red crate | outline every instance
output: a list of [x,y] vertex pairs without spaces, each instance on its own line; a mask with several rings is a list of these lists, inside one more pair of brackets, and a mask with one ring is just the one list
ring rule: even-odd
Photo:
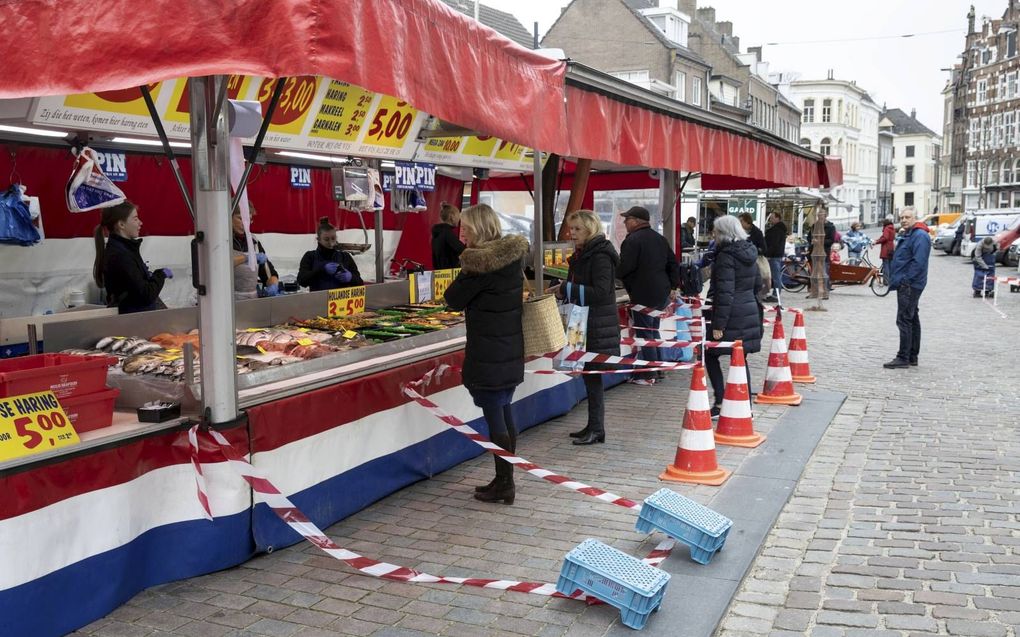
[[64,411],[78,434],[110,426],[114,409],[114,404],[120,392],[116,389],[109,389],[104,391],[67,398],[59,401]]
[[51,390],[60,399],[99,392],[106,388],[106,379],[108,367],[118,362],[116,357],[98,355],[93,356],[58,354],[40,354],[38,355],[0,360],[0,398],[29,394]]

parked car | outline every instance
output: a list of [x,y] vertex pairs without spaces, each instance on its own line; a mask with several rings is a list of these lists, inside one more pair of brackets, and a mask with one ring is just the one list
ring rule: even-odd
[[497,212],[501,227],[501,231],[503,235],[520,235],[531,241],[533,237],[533,220],[527,217]]
[[933,244],[935,249],[944,251],[948,255],[953,254],[955,248],[954,243],[957,230],[963,219],[958,219],[950,224],[939,229],[936,234]]
[[1018,238],[1008,248],[1005,253],[1004,262],[1007,267],[1015,268],[1020,266],[1020,238]]
[[1020,218],[1020,208],[987,209],[970,212],[964,218],[965,229],[962,243],[960,247],[960,255],[970,259],[973,255],[973,251],[977,243],[987,236],[994,236],[1002,230],[1012,227]]
[[995,257],[997,262],[1005,264],[1008,251],[1014,242],[1020,238],[1020,217],[1018,217],[1010,226],[996,233],[993,237],[996,245],[996,252]]

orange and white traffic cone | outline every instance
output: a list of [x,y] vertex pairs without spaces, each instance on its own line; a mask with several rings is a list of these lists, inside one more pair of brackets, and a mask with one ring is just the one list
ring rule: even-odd
[[795,312],[795,319],[789,346],[788,357],[793,381],[799,383],[816,383],[816,377],[811,374],[806,336],[804,317],[802,312]]
[[742,344],[738,340],[733,347],[723,399],[714,439],[716,444],[754,448],[765,442],[766,436],[754,431],[752,413],[747,382],[746,366]]
[[710,410],[710,403],[706,384],[704,367],[698,362],[693,370],[687,407],[685,411],[680,439],[674,461],[659,477],[662,480],[718,486],[722,484],[730,475],[731,471],[719,467],[717,462]]
[[782,323],[781,314],[777,313],[773,333],[772,343],[767,366],[763,390],[756,397],[755,402],[761,404],[781,404],[795,406],[801,403],[803,397],[794,391],[791,372],[788,359],[786,342]]

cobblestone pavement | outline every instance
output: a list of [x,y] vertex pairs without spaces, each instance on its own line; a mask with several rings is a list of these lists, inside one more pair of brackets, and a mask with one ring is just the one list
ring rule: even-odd
[[818,386],[848,393],[848,399],[829,428],[722,623],[721,636],[772,634],[861,637],[929,634],[1011,636],[1020,634],[1020,415],[1017,345],[1020,334],[1020,295],[1007,293],[1000,284],[999,314],[983,300],[971,298],[969,263],[937,253],[931,257],[929,284],[920,301],[923,336],[919,367],[905,370],[886,370],[881,367],[896,351],[895,292],[880,300],[865,289],[840,288],[833,294],[826,314],[808,314],[812,370],[819,378]]
[[[1020,616],[1020,528],[1017,503],[1020,405],[1015,395],[1015,343],[1020,333],[1020,295],[1002,295],[1003,319],[982,301],[969,298],[970,268],[954,258],[933,256],[930,284],[920,303],[925,332],[919,368],[883,370],[895,349],[895,293],[882,300],[865,288],[839,288],[827,304],[828,312],[808,314],[811,363],[821,388],[850,394],[815,453],[721,624],[721,635],[796,634],[858,636],[924,634],[1016,635]],[[608,607],[493,590],[393,583],[358,575],[304,543],[222,572],[148,589],[108,616],[78,631],[99,637],[173,634],[210,637],[260,635],[419,637],[423,635],[602,635],[619,631],[619,613]],[[490,479],[491,459],[474,460],[394,494],[327,530],[340,545],[376,558],[441,575],[495,577],[554,582],[564,554],[585,538],[596,537],[635,556],[646,553],[656,542],[633,531],[634,514],[520,475],[515,506],[485,505],[471,499],[472,487]],[[608,435],[606,444],[578,449],[565,436],[584,424],[585,407],[522,434],[518,451],[536,462],[627,497],[642,498],[660,487],[657,476],[673,458],[690,374],[674,373],[667,382],[653,387],[620,386],[607,393]],[[771,406],[755,409],[756,429],[768,433],[790,408]],[[719,447],[720,465],[735,469],[756,450]],[[680,485],[673,489],[709,504],[718,488]],[[749,356],[756,385],[760,385],[766,356]],[[684,564],[686,549],[677,549],[670,565]],[[803,306],[803,294],[788,300],[789,305]]]

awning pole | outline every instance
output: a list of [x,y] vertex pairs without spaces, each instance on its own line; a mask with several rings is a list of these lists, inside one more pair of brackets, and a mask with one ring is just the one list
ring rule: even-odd
[[196,218],[193,201],[185,183],[175,154],[170,144],[164,128],[151,96],[148,86],[142,84],[139,88],[157,133],[162,143],[164,151],[169,160],[172,171],[189,213],[194,222]]
[[543,202],[542,163],[541,152],[537,147],[534,151],[533,166],[534,212],[532,250],[534,277],[534,289],[536,294],[540,294],[544,289],[544,274],[543,269],[544,263],[543,220],[542,200]]
[[677,172],[664,169],[660,171],[659,205],[662,222],[662,232],[675,254],[676,248],[676,240],[677,218],[675,211],[677,199],[676,192]]
[[198,296],[201,339],[202,402],[210,425],[235,420],[237,413],[235,323],[234,310],[231,212],[229,190],[229,150],[227,117],[223,109],[218,112],[214,110],[219,87],[228,80],[225,76],[189,78],[193,182],[195,187],[196,237],[201,237],[198,244],[199,274],[206,293]]
[[376,283],[383,283],[385,272],[385,261],[383,252],[384,248],[383,223],[383,211],[380,209],[376,209],[374,215],[375,262],[375,275]]

